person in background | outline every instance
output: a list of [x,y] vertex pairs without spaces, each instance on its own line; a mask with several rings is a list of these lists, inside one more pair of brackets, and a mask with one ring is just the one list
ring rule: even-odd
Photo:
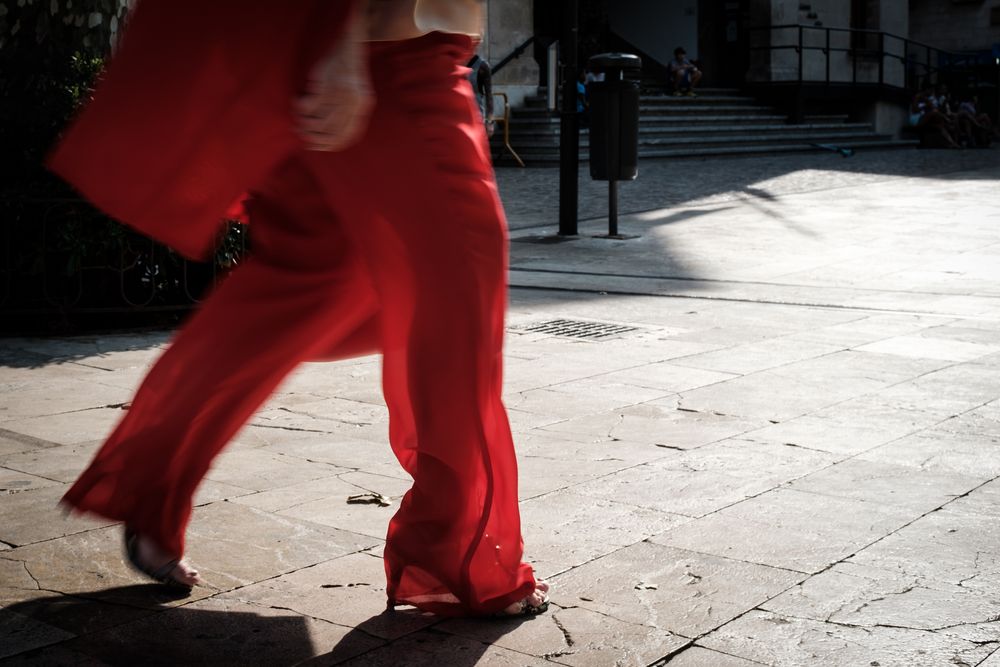
[[580,118],[582,127],[589,127],[589,100],[587,92],[586,79],[586,73],[581,71],[578,77],[576,84],[577,95],[576,98],[576,111]]
[[679,46],[674,51],[674,59],[670,61],[668,68],[675,96],[681,96],[686,95],[692,97],[698,96],[694,91],[702,76],[702,72],[687,58],[685,49]]
[[927,88],[917,93],[911,101],[908,120],[908,124],[915,129],[920,139],[921,147],[938,148],[961,148],[954,136],[955,129],[949,118],[934,106],[934,88]]
[[469,71],[469,80],[475,94],[488,137],[492,137],[495,131],[495,123],[492,119],[494,111],[494,105],[492,89],[492,72],[488,62],[476,53],[467,64]]

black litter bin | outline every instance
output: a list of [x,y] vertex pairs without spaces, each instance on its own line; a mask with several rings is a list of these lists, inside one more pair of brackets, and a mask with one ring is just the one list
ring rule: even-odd
[[593,56],[588,61],[589,68],[596,73],[604,73],[604,80],[592,82],[588,88],[590,108],[590,171],[592,179],[608,181],[633,180],[637,177],[638,147],[639,89],[638,83],[625,79],[625,72],[639,70],[641,66],[641,59],[636,55],[620,53],[606,53]]

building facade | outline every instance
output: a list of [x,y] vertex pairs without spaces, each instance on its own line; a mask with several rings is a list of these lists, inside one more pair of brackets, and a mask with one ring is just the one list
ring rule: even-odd
[[[856,101],[852,114],[883,126],[899,122],[905,111],[905,98],[917,87],[946,81],[945,70],[954,71],[960,64],[975,65],[975,72],[958,79],[959,87],[975,87],[988,112],[997,113],[997,67],[1000,63],[1000,0],[613,0],[578,0],[580,61],[599,51],[631,51],[643,56],[646,80],[665,76],[665,69],[677,45],[702,62],[705,86],[779,88],[781,84],[849,89],[848,96]],[[507,91],[514,105],[546,83],[546,45],[559,37],[564,0],[488,0],[488,23],[483,56],[494,65],[530,36],[538,42],[534,48],[501,69],[494,82],[498,90]],[[874,88],[896,93],[878,96]]]

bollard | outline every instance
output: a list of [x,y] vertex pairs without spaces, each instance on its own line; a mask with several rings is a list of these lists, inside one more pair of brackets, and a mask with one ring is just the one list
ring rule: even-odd
[[625,78],[625,71],[635,71],[641,69],[641,60],[637,55],[618,53],[606,53],[593,56],[588,61],[588,65],[593,72],[604,73],[604,80],[591,83],[588,92],[590,104],[590,169],[592,180],[607,180],[609,184],[609,238],[625,238],[618,233],[617,184],[618,180],[635,180],[638,170],[638,136],[639,90],[638,84]]

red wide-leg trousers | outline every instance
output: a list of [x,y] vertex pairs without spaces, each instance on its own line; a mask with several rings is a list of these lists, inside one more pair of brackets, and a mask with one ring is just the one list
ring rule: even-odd
[[370,58],[377,105],[365,136],[355,147],[334,154],[295,150],[255,188],[249,206],[254,256],[222,284],[178,335],[142,383],[125,418],[64,498],[74,509],[124,521],[172,554],[181,555],[194,492],[216,455],[299,362],[382,351],[384,395],[390,412],[390,446],[414,482],[389,525],[385,553],[389,599],[445,615],[492,613],[530,594],[536,584],[530,566],[524,564],[517,498],[517,469],[510,431],[501,398],[502,342],[505,309],[506,232],[481,123],[462,63],[470,56],[468,37],[433,33],[416,40],[371,44]]

